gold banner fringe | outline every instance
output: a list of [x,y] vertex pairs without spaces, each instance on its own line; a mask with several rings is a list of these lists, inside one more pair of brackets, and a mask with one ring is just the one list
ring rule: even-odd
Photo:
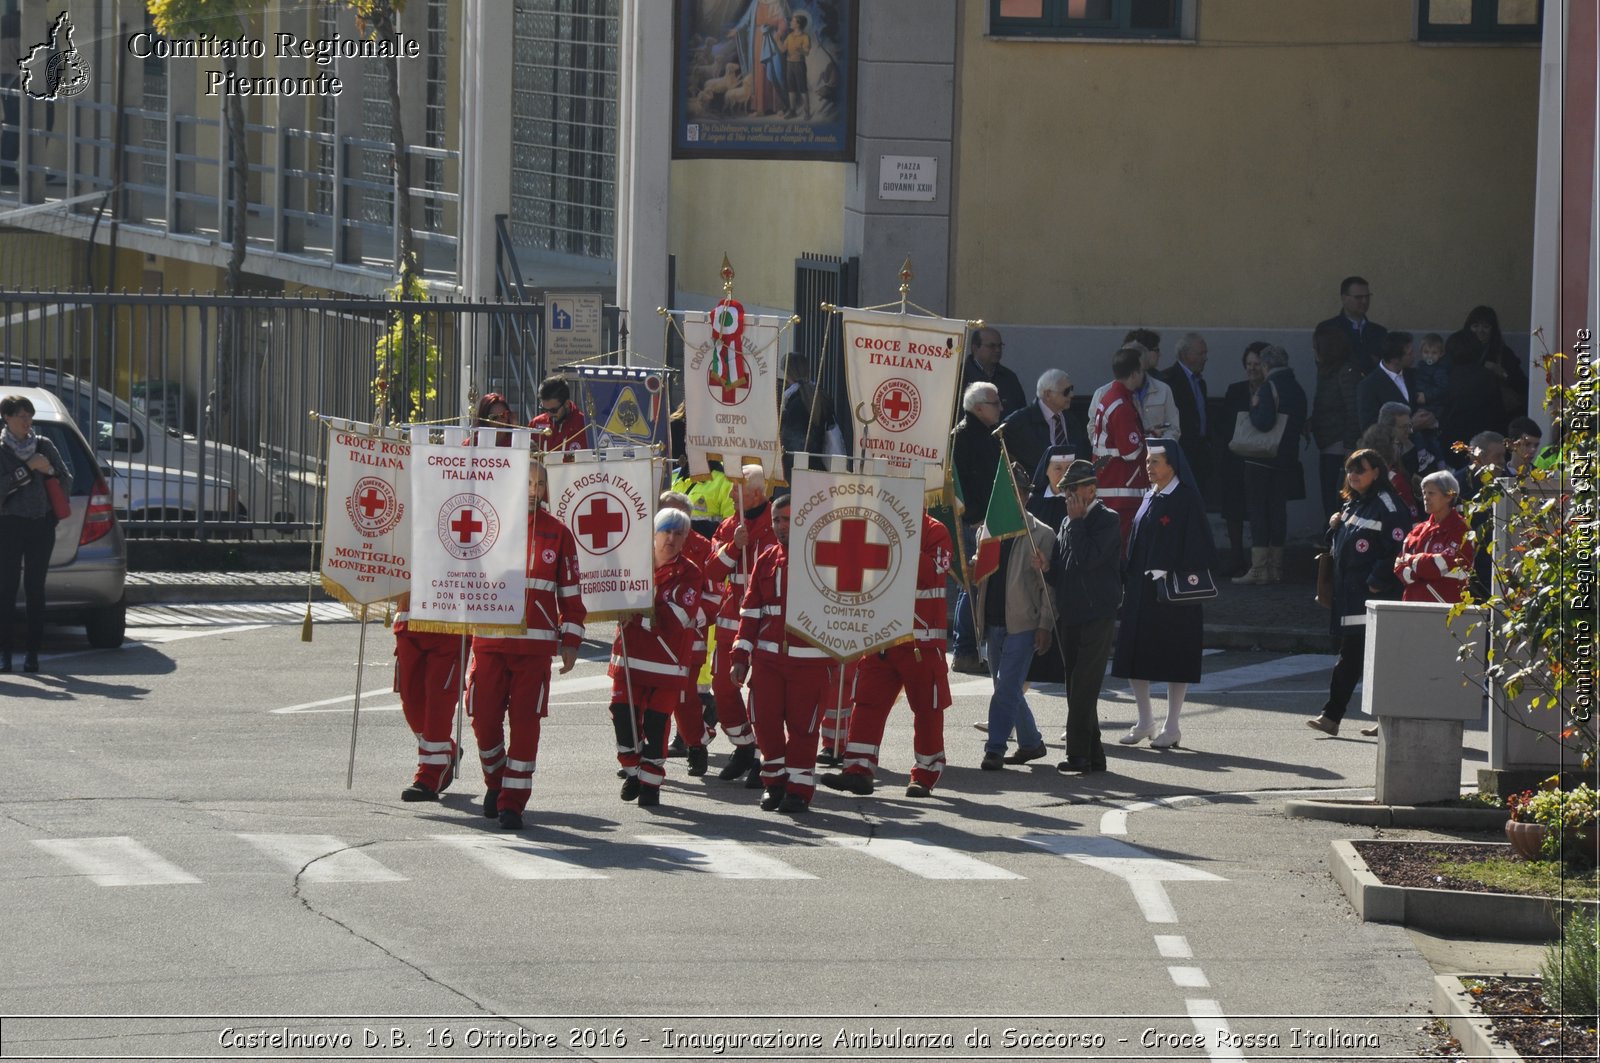
[[408,619],[408,629],[413,631],[488,637],[525,635],[527,630],[524,625],[503,625],[471,624],[459,622],[435,621]]
[[[363,606],[372,607],[395,601],[400,595],[374,600],[364,601],[359,600],[349,591],[325,574],[319,574],[321,586],[325,593],[350,609],[355,619],[360,620],[359,611]],[[369,622],[383,620],[382,615],[369,617]]]

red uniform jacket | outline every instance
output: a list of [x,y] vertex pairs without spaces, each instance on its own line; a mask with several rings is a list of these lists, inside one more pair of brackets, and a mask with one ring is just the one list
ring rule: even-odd
[[1131,505],[1136,509],[1149,483],[1145,465],[1144,431],[1138,401],[1123,383],[1115,380],[1104,394],[1093,414],[1091,445],[1096,465],[1099,497],[1106,501],[1121,500],[1121,506]]
[[716,625],[731,634],[739,628],[741,604],[745,593],[748,567],[753,565],[762,552],[777,542],[771,528],[771,507],[768,503],[758,517],[744,519],[749,542],[743,551],[735,544],[733,537],[742,520],[739,514],[724,519],[714,534],[712,558],[707,566],[707,576],[719,587],[725,578],[729,585],[723,589]]
[[549,413],[541,413],[534,416],[529,425],[534,430],[547,429],[552,434],[539,437],[539,445],[545,452],[585,449],[589,447],[586,418],[574,404],[559,424],[555,423]]
[[721,580],[713,578],[713,569],[711,563],[713,544],[711,540],[697,532],[691,530],[684,546],[683,555],[699,567],[705,577],[702,593],[702,621],[697,627],[692,649],[697,659],[703,658],[707,648],[706,634],[720,607],[721,597]]
[[1473,544],[1467,540],[1468,528],[1462,517],[1452,508],[1441,522],[1431,516],[1411,529],[1395,562],[1395,573],[1405,585],[1403,601],[1443,602],[1450,603],[1459,602],[1472,571],[1474,552]]
[[776,541],[763,551],[757,559],[743,598],[737,637],[730,656],[731,665],[749,664],[753,655],[757,659],[831,661],[826,652],[803,638],[785,631],[788,557],[785,547]]
[[624,676],[624,665],[631,674],[631,682],[646,687],[679,685],[688,674],[691,646],[696,628],[702,624],[704,576],[700,568],[683,555],[654,570],[654,617],[635,616],[621,627],[615,640],[608,674],[615,680]]
[[528,560],[526,574],[525,609],[526,634],[521,636],[478,636],[473,639],[473,647],[495,652],[554,656],[561,647],[577,648],[584,637],[587,611],[580,594],[578,555],[574,538],[565,525],[541,507],[530,515]]
[[923,519],[915,608],[914,636],[918,642],[932,643],[941,655],[945,652],[947,635],[946,583],[953,558],[952,540],[945,525],[925,513]]

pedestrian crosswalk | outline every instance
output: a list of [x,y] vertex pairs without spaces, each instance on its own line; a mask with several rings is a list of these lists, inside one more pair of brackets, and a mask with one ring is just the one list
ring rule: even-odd
[[[396,884],[435,874],[446,865],[454,877],[467,868],[507,881],[605,880],[640,874],[702,874],[725,880],[803,881],[857,874],[883,864],[914,877],[931,880],[1012,881],[1028,877],[995,861],[1027,863],[1032,848],[1025,839],[989,839],[988,860],[923,838],[870,838],[822,833],[791,842],[752,842],[680,832],[648,833],[554,843],[484,830],[352,843],[331,835],[239,833],[203,836],[171,836],[147,843],[128,836],[32,840],[33,845],[53,859],[54,869],[28,871],[29,878],[82,881],[104,888],[143,886],[202,886],[210,879],[280,870],[298,884]],[[0,879],[6,875],[7,854],[0,850]]]

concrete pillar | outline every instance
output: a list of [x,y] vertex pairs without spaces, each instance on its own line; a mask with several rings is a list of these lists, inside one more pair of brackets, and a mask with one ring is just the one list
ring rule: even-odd
[[[954,85],[959,16],[957,0],[878,0],[860,5],[856,161],[845,197],[843,232],[845,255],[860,258],[860,299],[865,306],[897,300],[900,264],[910,255],[914,274],[909,298],[930,310],[947,314],[950,301],[951,214],[953,186]],[[883,156],[933,159],[936,191],[932,201],[885,199],[878,194]]]
[[616,216],[617,302],[625,314],[630,365],[665,365],[664,333],[656,310],[667,304],[668,213],[670,190],[673,6],[656,0],[622,0],[619,31],[619,111]]
[[511,141],[508,128],[513,61],[514,7],[509,4],[487,0],[467,0],[461,12],[463,52],[460,125],[461,173],[460,275],[463,297],[474,300],[495,297],[495,216],[511,211]]

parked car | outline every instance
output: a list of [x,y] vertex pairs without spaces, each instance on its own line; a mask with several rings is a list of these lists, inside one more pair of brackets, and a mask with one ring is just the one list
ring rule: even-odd
[[165,380],[147,380],[134,383],[130,386],[130,401],[134,409],[145,412],[157,423],[187,434],[193,434],[197,426],[196,411],[187,403],[184,386],[177,381]]
[[[46,583],[47,615],[58,620],[68,618],[84,624],[91,647],[112,649],[123,644],[126,622],[127,551],[123,533],[114,513],[110,488],[101,468],[69,411],[55,394],[45,389],[7,386],[4,393],[25,395],[34,406],[33,428],[51,440],[72,470],[71,515],[58,523]],[[19,587],[17,606],[20,615],[22,595]]]
[[[158,423],[115,395],[73,375],[46,368],[14,363],[0,365],[0,387],[21,385],[44,388],[56,394],[68,409],[102,463],[127,476],[149,475],[148,470],[159,469],[197,476],[195,498],[200,498],[199,484],[204,483],[205,520],[223,530],[244,521],[286,525],[296,519],[289,502],[286,481],[273,475],[266,462],[238,448],[211,440],[203,441]],[[231,496],[232,504],[224,509],[218,504]]]
[[181,537],[194,535],[198,513],[237,512],[237,497],[230,484],[209,477],[202,480],[196,473],[153,466],[137,466],[119,469],[105,465],[113,506],[126,534],[132,538],[152,536]]

